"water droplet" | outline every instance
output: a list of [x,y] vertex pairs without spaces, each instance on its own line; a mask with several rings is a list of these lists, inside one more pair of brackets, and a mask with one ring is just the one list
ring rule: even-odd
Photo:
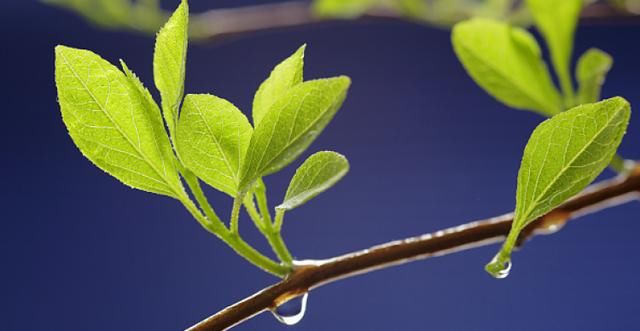
[[485,269],[494,277],[498,279],[503,279],[507,277],[512,267],[511,259],[508,257],[503,257],[500,253],[495,256],[489,264],[487,264]]
[[309,293],[305,293],[286,302],[271,310],[274,317],[280,322],[284,324],[289,326],[294,325],[300,322],[303,318],[305,314],[307,304],[308,294]]

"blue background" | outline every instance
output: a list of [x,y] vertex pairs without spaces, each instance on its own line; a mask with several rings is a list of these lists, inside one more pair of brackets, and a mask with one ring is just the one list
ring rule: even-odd
[[[2,119],[2,209],[0,239],[0,330],[179,330],[277,280],[242,260],[215,238],[203,230],[176,201],[127,188],[83,159],[67,134],[57,107],[53,71],[53,46],[60,43],[93,50],[113,62],[123,57],[151,88],[153,38],[92,28],[76,15],[34,2],[7,0],[0,2]],[[308,43],[305,78],[315,78],[347,73],[354,82],[345,105],[308,153],[329,148],[349,156],[352,172],[335,188],[287,216],[283,235],[298,258],[325,258],[383,242],[433,231],[513,209],[515,181],[521,153],[530,132],[542,120],[537,115],[505,108],[482,91],[467,76],[453,54],[447,31],[396,21],[326,23],[305,27],[258,33],[215,43],[190,46],[186,87],[187,92],[209,92],[228,99],[248,113],[254,91],[273,66],[303,43]],[[334,283],[310,293],[308,316],[291,330],[633,330],[640,326],[639,297],[640,204],[632,203],[580,219],[555,235],[536,238],[515,255],[512,276],[500,281],[490,278],[482,268],[498,247],[494,246],[397,267]],[[594,45],[614,55],[615,65],[604,90],[604,96],[621,95],[640,105],[639,25],[612,24],[581,26],[576,37],[578,54]],[[640,116],[635,114],[620,152],[630,158],[640,158]],[[272,204],[281,199],[296,165],[267,179]],[[240,330],[286,330],[268,314],[263,314],[236,328]],[[248,240],[268,253],[267,246],[245,216],[240,227]],[[191,1],[194,10],[253,3],[249,1]],[[228,213],[231,202],[220,193],[210,192],[211,200],[222,215]]]

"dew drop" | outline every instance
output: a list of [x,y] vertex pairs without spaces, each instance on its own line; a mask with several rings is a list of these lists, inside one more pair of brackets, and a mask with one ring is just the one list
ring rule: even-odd
[[307,304],[308,292],[302,295],[292,299],[286,302],[271,310],[274,317],[280,322],[284,324],[289,326],[294,325],[300,322],[303,318],[305,314]]
[[487,272],[497,279],[503,279],[507,277],[512,267],[511,259],[502,257],[498,253],[486,267]]

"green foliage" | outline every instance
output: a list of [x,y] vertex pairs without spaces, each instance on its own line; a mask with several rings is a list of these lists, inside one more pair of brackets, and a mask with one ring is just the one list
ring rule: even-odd
[[614,156],[628,125],[630,114],[630,105],[624,98],[616,97],[597,103],[582,105],[557,115],[541,124],[535,129],[526,146],[518,176],[515,216],[510,233],[501,250],[493,261],[487,265],[487,271],[496,276],[500,276],[505,264],[509,264],[511,252],[521,231],[534,220],[550,211],[581,191],[602,172]]
[[174,163],[174,158],[157,109],[150,106],[139,81],[128,77],[115,67],[92,52],[58,45],[55,52],[56,82],[62,115],[71,136],[82,153],[97,166],[129,186],[146,191],[178,198],[184,193]]
[[315,0],[313,3],[313,9],[314,13],[321,17],[346,18],[354,18],[362,15],[380,3],[380,0]]
[[[276,213],[276,221],[272,223],[266,197],[266,188],[260,177],[281,169],[303,152],[328,123],[344,100],[350,81],[346,76],[302,82],[304,46],[275,68],[256,93],[254,110],[257,126],[255,132],[244,114],[229,102],[212,95],[188,95],[183,99],[187,47],[188,5],[183,1],[157,36],[153,65],[155,82],[162,99],[162,111],[138,77],[121,61],[123,72],[92,52],[61,46],[56,47],[55,74],[61,112],[72,139],[84,155],[100,168],[131,187],[178,199],[203,227],[217,236],[248,261],[270,273],[282,277],[291,272],[292,258],[280,234],[284,213]],[[335,153],[329,156],[324,151],[309,159],[314,164],[304,166],[302,172],[314,171],[323,176],[311,181],[299,178],[298,193],[298,199],[308,199],[335,183],[344,173],[333,160]],[[281,262],[270,259],[244,242],[239,233],[240,208],[244,205],[254,223],[264,235]],[[220,220],[201,189],[199,179],[234,198],[228,226]],[[193,202],[183,186],[183,179],[199,205]],[[246,183],[244,192],[239,190],[241,181]],[[254,198],[258,202],[259,212],[254,205]],[[248,185],[257,183],[250,191]],[[246,165],[247,152],[250,161]]]
[[188,34],[188,6],[186,1],[182,1],[178,8],[158,34],[156,40],[153,64],[155,84],[160,92],[162,103],[163,114],[169,129],[170,136],[173,137],[177,123],[178,115],[178,110],[183,97],[184,89]]
[[527,0],[528,7],[533,16],[537,27],[542,33],[549,48],[553,65],[560,81],[563,92],[568,100],[564,103],[570,107],[573,103],[573,88],[571,80],[570,67],[573,45],[574,34],[576,27],[583,0],[564,0],[560,1],[548,0]]
[[576,76],[579,86],[577,97],[577,101],[579,104],[590,103],[600,100],[600,94],[601,88],[604,83],[606,75],[613,65],[613,60],[611,56],[605,52],[595,48],[592,48],[588,50],[579,58],[576,69]]
[[283,168],[294,160],[311,144],[333,117],[344,101],[350,82],[349,77],[342,76],[338,77],[313,80],[301,83],[291,88],[274,103],[264,117],[256,127],[250,143],[242,170],[240,190],[245,191],[260,177],[271,174]]
[[261,120],[276,100],[282,96],[289,89],[303,81],[304,53],[307,45],[303,45],[292,55],[283,61],[274,68],[270,75],[259,87],[254,97],[252,113],[254,125],[258,125]]
[[309,200],[328,189],[338,182],[349,171],[349,164],[347,160],[343,155],[329,151],[317,152],[311,156],[298,168],[289,185],[283,202],[275,208],[285,210],[291,210],[305,203]]
[[234,197],[236,197],[239,183],[239,168],[247,149],[254,129],[241,111],[228,101],[212,95],[186,95],[180,116],[176,137],[176,147],[185,166],[192,171],[205,182],[213,187]]
[[81,15],[91,22],[101,27],[109,29],[125,29],[150,34],[155,33],[169,15],[159,6],[159,0],[140,0],[136,1],[130,0],[41,0],[45,3],[73,11]]
[[512,27],[505,23],[484,19],[473,19],[456,25],[452,32],[452,41],[454,49],[460,61],[474,81],[496,99],[513,108],[531,110],[549,116],[559,113],[562,109],[560,98],[552,82],[546,66],[543,62],[538,44],[530,34],[521,28]]

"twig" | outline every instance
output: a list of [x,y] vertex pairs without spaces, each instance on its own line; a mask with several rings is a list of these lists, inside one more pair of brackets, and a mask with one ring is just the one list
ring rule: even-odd
[[[287,301],[322,285],[344,278],[418,260],[462,251],[468,249],[487,245],[502,241],[510,229],[513,215],[509,213],[497,217],[473,222],[433,233],[392,242],[326,260],[308,261],[300,263],[293,273],[283,281],[262,290],[220,311],[188,329],[188,331],[208,331],[225,330],[264,311],[274,308]],[[546,234],[557,231],[567,221],[597,211],[618,205],[640,197],[640,165],[636,165],[627,176],[622,176],[590,186],[585,191],[536,221],[526,228],[519,239],[521,244],[530,237],[539,234]]]
[[[307,25],[335,19],[319,17],[314,15],[309,1],[288,1],[274,3],[222,9],[214,9],[193,15],[192,23],[193,27],[192,35],[199,38],[226,37],[252,32],[274,29]],[[606,3],[595,2],[587,6],[581,13],[581,20],[586,23],[599,22],[640,22],[640,15],[621,10]],[[376,8],[363,15],[363,19],[409,19],[398,12],[383,8]],[[428,18],[412,17],[411,20],[416,22],[431,23]]]

